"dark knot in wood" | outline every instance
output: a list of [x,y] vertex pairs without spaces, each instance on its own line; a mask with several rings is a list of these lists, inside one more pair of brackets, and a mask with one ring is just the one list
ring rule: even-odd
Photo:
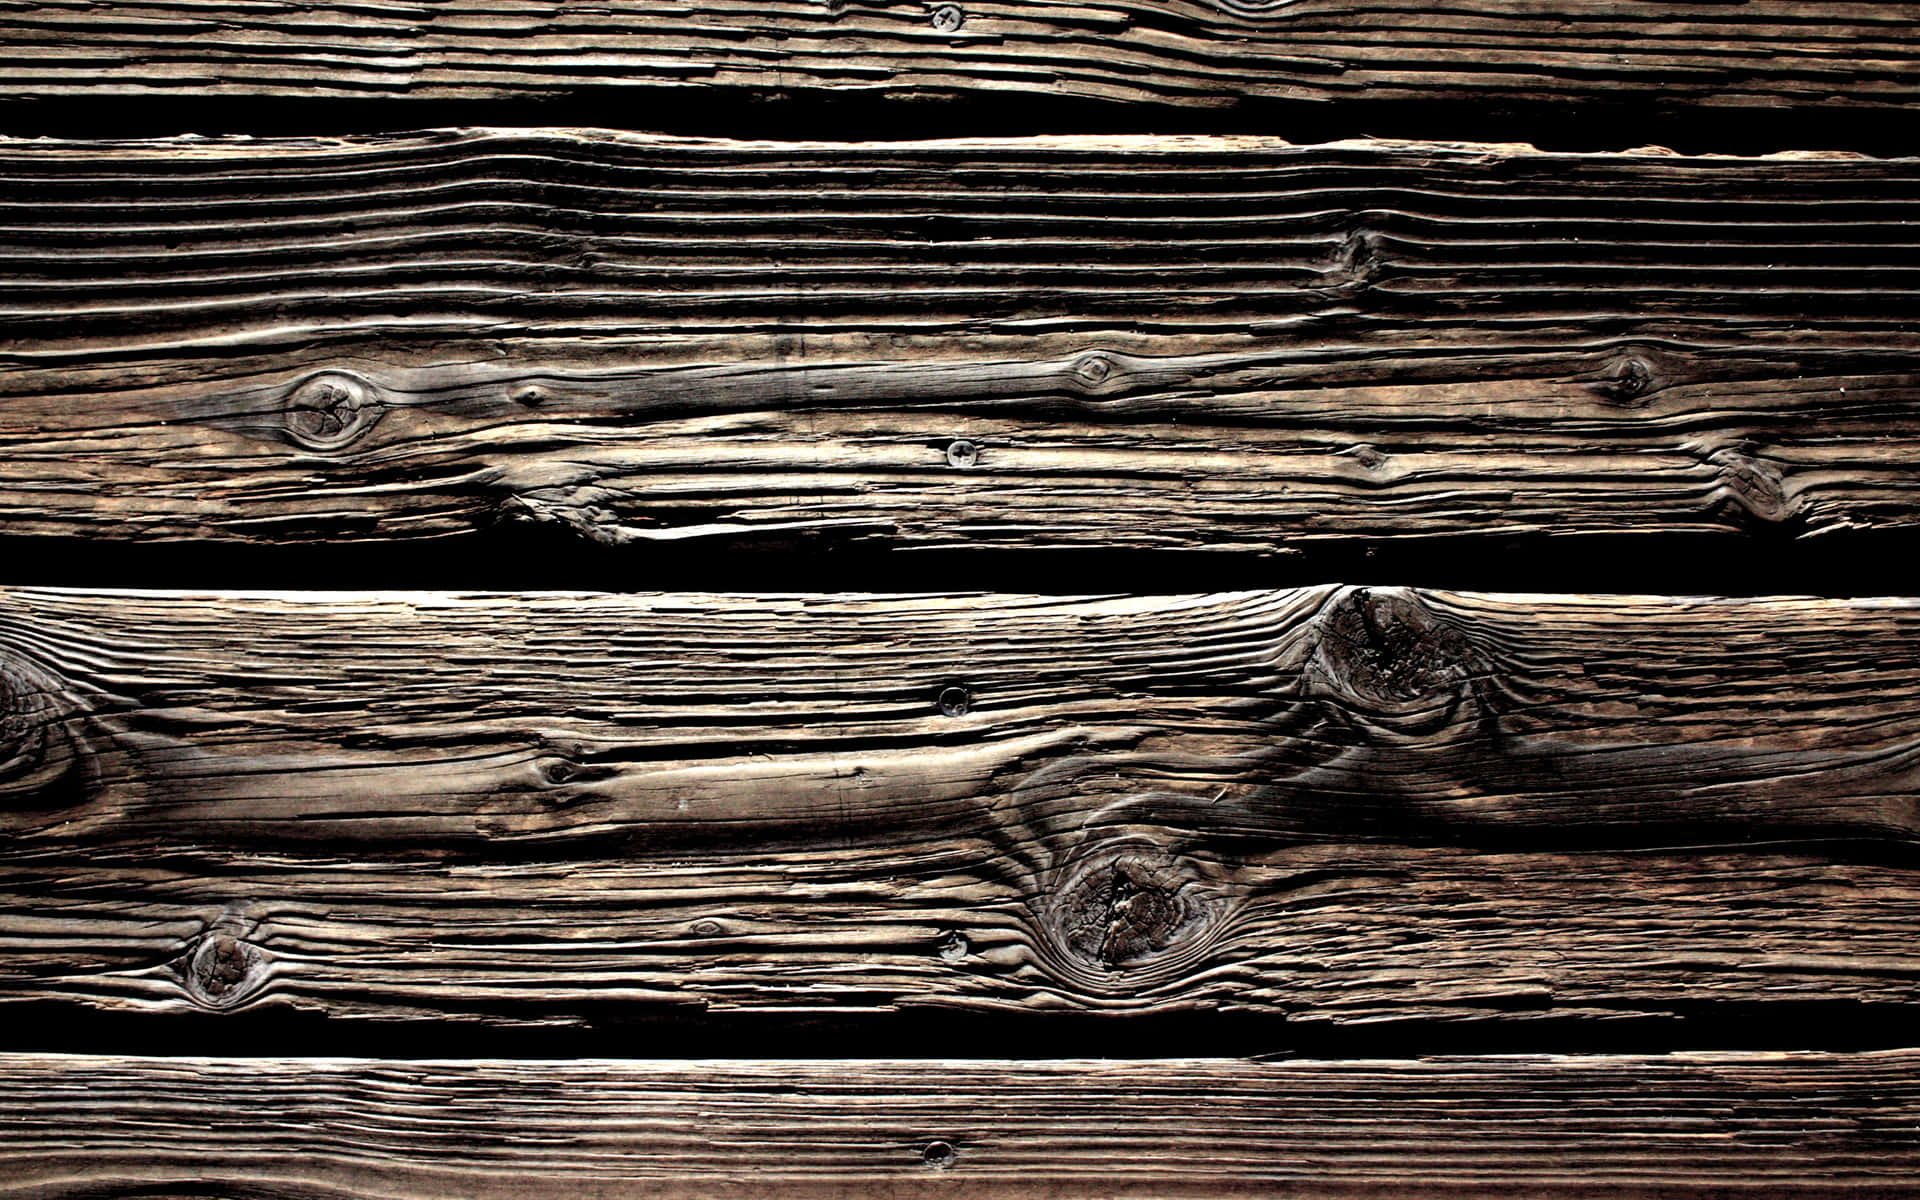
[[345,372],[329,371],[314,375],[300,382],[289,392],[284,407],[284,420],[288,435],[299,445],[312,450],[333,451],[342,449],[361,438],[377,423],[385,409],[375,389],[363,379]]
[[1118,372],[1118,365],[1114,359],[1105,353],[1093,352],[1081,356],[1075,363],[1072,369],[1073,376],[1082,385],[1089,388],[1098,387],[1104,384]]
[[1637,355],[1627,355],[1622,358],[1596,383],[1592,385],[1594,391],[1606,402],[1622,408],[1640,408],[1647,404],[1656,388],[1657,376],[1654,367],[1645,359]]
[[216,926],[201,937],[186,956],[183,977],[184,988],[195,1002],[204,1008],[225,1009],[238,1005],[258,990],[264,981],[267,954],[263,950],[227,928]]
[[1772,524],[1787,521],[1797,515],[1797,505],[1789,495],[1785,476],[1778,466],[1759,457],[1755,446],[1743,445],[1712,451],[1705,460],[1717,469],[1727,498],[1737,510],[1763,523]]
[[1313,285],[1317,290],[1341,297],[1357,295],[1370,285],[1380,269],[1380,235],[1365,226],[1352,229],[1337,248]]
[[1349,588],[1331,600],[1316,621],[1317,640],[1306,667],[1307,683],[1326,683],[1336,695],[1369,707],[1393,707],[1421,701],[1452,691],[1475,673],[1473,647],[1460,632],[1436,617],[1413,596],[1401,590]]
[[43,673],[15,659],[0,656],[0,808],[24,809],[51,808],[80,802],[88,789],[92,752],[79,725],[83,707]]
[[1163,953],[1207,922],[1210,898],[1189,866],[1178,858],[1141,847],[1103,851],[1084,861],[1059,890],[1052,919],[1065,946],[1082,960],[1111,970]]

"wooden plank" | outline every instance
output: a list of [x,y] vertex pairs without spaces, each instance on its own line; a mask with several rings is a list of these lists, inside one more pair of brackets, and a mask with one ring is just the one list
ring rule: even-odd
[[1327,587],[1206,597],[386,595],[170,595],[9,590],[1,603],[0,1002],[131,1013],[315,1012],[376,1019],[440,1018],[518,1025],[591,1021],[604,1013],[1170,1012],[1225,1008],[1312,1022],[1672,1015],[1731,1005],[1920,1002],[1919,719],[1920,602],[1476,596],[1385,588]]
[[0,1055],[0,1196],[21,1200],[157,1194],[244,1195],[261,1200],[380,1197],[413,1200],[737,1196],[749,1185],[788,1195],[885,1197],[1560,1196],[1920,1196],[1920,1053],[1902,1050],[1852,1055],[1802,1053],[1269,1062],[1208,1060],[728,1062],[260,1060]]
[[589,88],[747,88],[778,97],[824,89],[890,96],[1037,93],[1157,104],[1216,105],[1238,98],[1501,102],[1581,100],[1727,109],[1799,107],[1891,109],[1914,101],[1917,7],[1908,3],[1754,0],[1736,5],[1659,0],[1570,0],[1532,6],[1483,0],[1446,6],[1325,0],[1197,5],[1057,0],[834,4],[700,0],[668,7],[629,0],[573,9],[521,0],[490,0],[461,7],[209,0],[9,0],[5,7],[3,93],[12,96],[297,96],[335,98],[536,98]]
[[1262,139],[1066,139],[847,146],[705,142],[607,134],[477,132],[350,140],[0,143],[0,523],[13,535],[270,543],[420,539],[524,523],[617,545],[704,539],[938,547],[1196,548],[1274,555],[1327,538],[1759,530],[1777,538],[1920,523],[1919,160],[1540,154],[1521,148],[1358,143],[1304,149]]

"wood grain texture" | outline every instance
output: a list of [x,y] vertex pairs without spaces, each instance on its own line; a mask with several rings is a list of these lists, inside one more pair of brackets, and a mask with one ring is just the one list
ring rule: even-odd
[[1330,538],[1759,530],[1776,537],[1913,525],[1920,510],[1919,161],[1811,158],[1706,159],[1372,143],[1299,148],[1257,139],[1061,139],[850,146],[702,142],[607,134],[474,132],[340,141],[0,142],[0,523],[11,534],[294,544],[427,538],[520,525],[616,545],[695,539],[898,547],[1198,548],[1269,555]]
[[[600,87],[738,87],[779,95],[828,88],[890,95],[1040,93],[1149,103],[1218,104],[1240,98],[1526,101],[1624,98],[1713,109],[1795,106],[1892,109],[1915,100],[1916,6],[1911,3],[1753,0],[1736,5],[1688,0],[1559,0],[1555,3],[1362,4],[1349,0],[1231,0],[1122,4],[1070,0],[825,3],[704,0],[667,7],[630,0],[577,8],[513,0],[455,4],[234,3],[229,0],[10,0],[4,7],[0,96],[161,95],[409,98],[534,97]],[[658,94],[631,103],[663,104]]]
[[0,1058],[0,1195],[12,1200],[205,1195],[271,1200],[513,1200],[736,1196],[751,1188],[791,1195],[863,1197],[1582,1196],[1920,1196],[1920,1054],[1905,1050],[1862,1054],[1691,1054],[1654,1057],[1509,1057],[1295,1062],[1060,1060],[1020,1064],[972,1061],[726,1062],[253,1060],[8,1055]]
[[590,1022],[609,1013],[1162,1012],[1226,1009],[1322,1022],[1668,1015],[1724,1004],[1920,1003],[1918,864],[1920,602],[1507,597],[1343,587],[1202,597],[214,596],[8,591],[0,601],[0,1002],[153,1013],[307,1012],[380,1019],[431,1017],[520,1025]]

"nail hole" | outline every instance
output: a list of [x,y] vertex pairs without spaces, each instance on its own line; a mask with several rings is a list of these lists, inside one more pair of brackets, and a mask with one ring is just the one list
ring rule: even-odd
[[549,398],[548,393],[542,388],[536,385],[529,385],[519,389],[514,393],[513,398],[517,403],[529,407],[537,407],[546,403]]
[[957,1156],[953,1145],[943,1141],[934,1141],[927,1144],[921,1151],[921,1157],[924,1164],[931,1167],[943,1169],[952,1166]]

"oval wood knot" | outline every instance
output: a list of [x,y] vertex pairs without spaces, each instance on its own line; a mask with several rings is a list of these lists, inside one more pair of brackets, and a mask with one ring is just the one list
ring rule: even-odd
[[1307,683],[1324,682],[1336,696],[1366,707],[1390,708],[1425,701],[1452,691],[1476,673],[1474,648],[1460,632],[1435,616],[1415,596],[1402,590],[1353,587],[1338,594],[1315,620],[1316,641],[1304,674]]
[[1617,407],[1635,409],[1643,407],[1650,403],[1659,383],[1656,369],[1647,359],[1635,354],[1628,354],[1619,359],[1592,387],[1595,393],[1606,402]]
[[1379,234],[1363,225],[1352,228],[1334,251],[1312,286],[1319,291],[1343,297],[1357,295],[1371,285],[1381,266],[1380,252],[1382,239]]
[[377,423],[385,409],[374,386],[358,376],[343,371],[325,371],[304,379],[288,393],[284,406],[284,421],[289,436],[298,444],[311,450],[338,451],[360,439]]
[[1084,388],[1096,389],[1118,378],[1121,373],[1120,364],[1113,356],[1100,351],[1091,351],[1072,361],[1071,374],[1074,381]]
[[1718,471],[1725,497],[1741,511],[1762,522],[1773,524],[1788,521],[1798,514],[1798,505],[1790,495],[1785,475],[1779,467],[1758,456],[1758,451],[1749,444],[1715,450],[1705,460]]
[[77,719],[85,709],[49,677],[17,660],[0,655],[0,808],[17,809],[51,808],[79,802],[88,790],[92,751]]
[[200,1007],[223,1010],[239,1005],[259,990],[265,981],[267,957],[266,951],[227,928],[217,926],[204,934],[189,951],[182,974],[185,990]]
[[1110,971],[1157,956],[1190,939],[1210,922],[1215,898],[1186,860],[1142,846],[1104,850],[1083,861],[1059,888],[1050,920],[1066,948],[1083,961]]

